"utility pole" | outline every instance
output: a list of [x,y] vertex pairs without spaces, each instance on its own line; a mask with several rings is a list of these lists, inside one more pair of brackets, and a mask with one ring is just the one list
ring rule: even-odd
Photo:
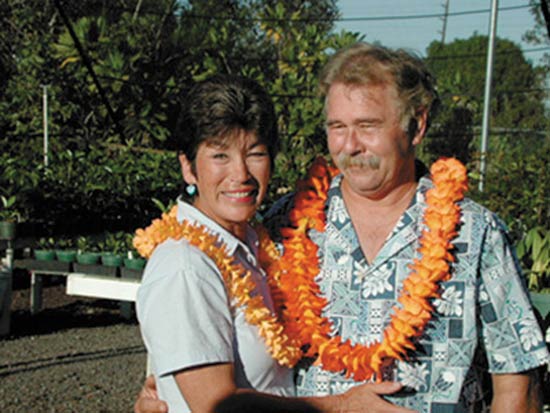
[[44,166],[48,168],[48,149],[49,144],[48,127],[48,85],[42,85],[43,93],[43,158]]
[[486,172],[486,162],[488,143],[488,138],[490,118],[490,111],[493,67],[494,57],[494,48],[496,33],[498,9],[498,0],[492,0],[490,26],[490,33],[488,43],[486,74],[485,84],[484,105],[482,129],[481,149],[480,172],[479,191],[483,192]]
[[443,21],[443,25],[441,33],[441,45],[444,45],[446,40],[446,33],[448,17],[449,7],[450,0],[445,0],[444,9],[445,7],[444,15],[442,19]]

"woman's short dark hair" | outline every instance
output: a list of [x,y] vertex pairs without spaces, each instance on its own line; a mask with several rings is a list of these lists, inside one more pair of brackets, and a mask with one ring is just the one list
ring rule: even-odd
[[265,89],[256,82],[247,78],[231,75],[216,75],[208,79],[194,84],[184,96],[181,105],[181,110],[174,135],[176,148],[179,152],[185,154],[188,160],[194,164],[198,148],[201,143],[211,141],[220,142],[232,136],[234,132],[240,130],[256,133],[260,142],[267,146],[272,165],[279,148],[279,141],[276,118],[272,101]]

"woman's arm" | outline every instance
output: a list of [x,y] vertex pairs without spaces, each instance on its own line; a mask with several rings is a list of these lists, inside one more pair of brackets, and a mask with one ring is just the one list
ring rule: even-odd
[[[192,411],[196,413],[208,412],[225,413],[255,413],[260,411],[264,413],[342,413],[346,412],[361,413],[375,413],[379,412],[394,413],[412,413],[412,410],[396,406],[384,400],[381,396],[394,393],[400,389],[402,385],[393,382],[369,383],[357,386],[342,394],[318,397],[292,398],[269,395],[251,390],[239,389],[235,385],[233,377],[233,365],[229,363],[204,366],[179,372],[175,374],[176,381]],[[165,404],[157,398],[153,381],[150,376],[146,381],[134,408],[135,413],[164,413]]]
[[213,412],[216,405],[222,400],[233,394],[235,394],[237,390],[234,380],[234,368],[232,363],[223,363],[196,367],[179,372],[174,375],[175,380],[190,409],[194,413],[200,413]]

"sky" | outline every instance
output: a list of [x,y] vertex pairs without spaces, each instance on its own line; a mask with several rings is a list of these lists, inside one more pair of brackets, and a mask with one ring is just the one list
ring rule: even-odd
[[[492,0],[338,0],[337,4],[344,20],[337,23],[337,30],[343,29],[364,34],[366,41],[378,41],[387,47],[402,47],[411,49],[424,56],[428,45],[433,41],[442,39],[443,20],[441,16],[417,18],[395,18],[400,16],[443,15],[445,10],[445,2],[449,2],[449,16],[447,21],[445,41],[449,42],[458,38],[463,39],[468,38],[476,32],[482,35],[489,35]],[[526,58],[536,64],[542,55],[543,51],[529,51],[529,49],[540,49],[541,46],[526,44],[521,39],[526,30],[534,27],[535,22],[528,6],[529,0],[498,0],[497,36],[511,40],[523,49]],[[360,17],[372,18],[391,17],[393,19],[378,19],[359,21],[344,21],[346,19]],[[471,11],[484,11],[477,13],[459,14]]]

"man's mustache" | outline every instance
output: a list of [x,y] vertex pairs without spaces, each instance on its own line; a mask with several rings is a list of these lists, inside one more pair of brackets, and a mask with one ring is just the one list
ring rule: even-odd
[[360,155],[352,156],[345,154],[340,154],[338,157],[338,166],[342,169],[346,169],[350,167],[354,167],[361,168],[377,170],[380,166],[380,158],[374,155],[371,155],[367,157],[359,156]]

